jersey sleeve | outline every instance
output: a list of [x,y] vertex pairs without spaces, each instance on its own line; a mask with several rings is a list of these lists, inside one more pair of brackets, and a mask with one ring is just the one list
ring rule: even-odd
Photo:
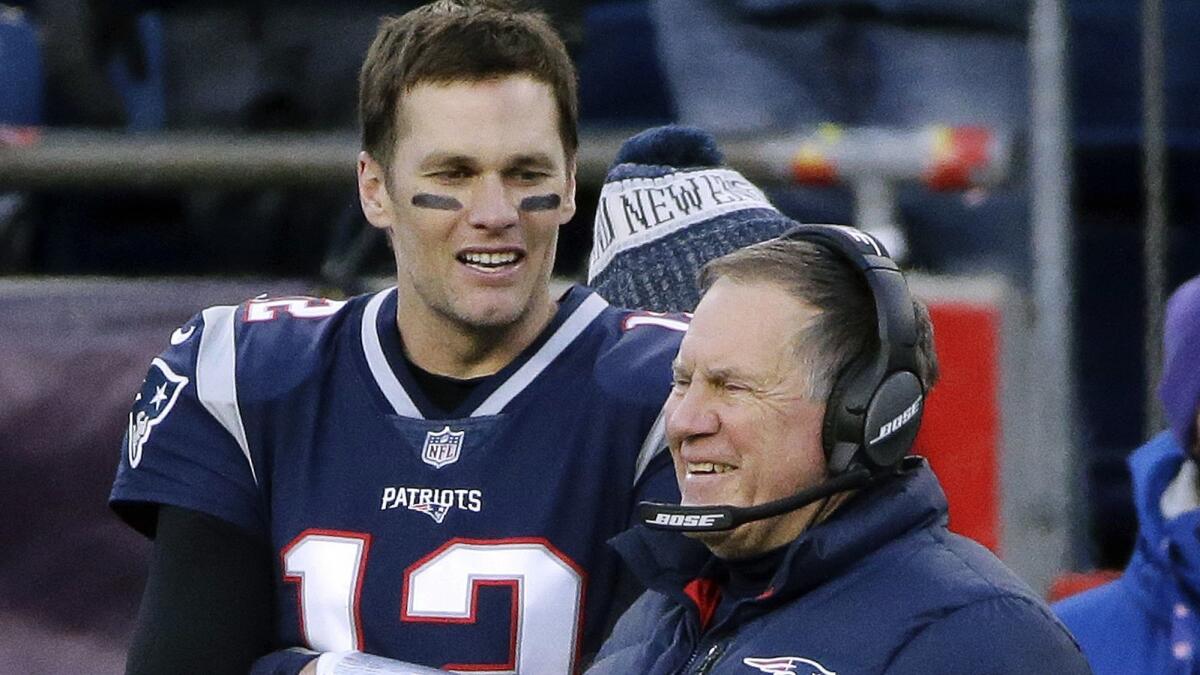
[[611,347],[601,354],[596,363],[597,378],[603,388],[615,398],[655,416],[640,449],[635,472],[635,502],[646,501],[678,503],[679,493],[670,456],[666,450],[665,423],[662,407],[672,386],[672,364],[691,316],[681,313],[669,314],[641,311],[625,311],[617,323],[619,334]]
[[619,320],[617,340],[596,359],[596,374],[601,386],[611,395],[620,400],[637,405],[660,408],[671,388],[672,378],[671,366],[690,320],[690,315],[633,311],[623,313]]
[[[680,503],[681,498],[673,463],[664,441],[659,450],[650,458],[635,485],[635,504],[645,501],[672,504]],[[631,515],[631,525],[640,522],[635,511]]]
[[207,308],[171,335],[171,346],[152,361],[131,406],[109,505],[128,523],[148,536],[153,536],[158,505],[172,505],[212,515],[253,533],[265,533],[266,527],[256,476],[238,406],[235,370],[237,306]]

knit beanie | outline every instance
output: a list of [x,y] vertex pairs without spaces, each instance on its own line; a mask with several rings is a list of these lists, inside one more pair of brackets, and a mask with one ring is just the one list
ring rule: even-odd
[[1192,452],[1195,440],[1197,412],[1200,408],[1200,275],[1182,284],[1168,300],[1163,332],[1164,348],[1164,360],[1159,392],[1170,427],[1183,449]]
[[705,262],[742,247],[775,237],[796,224],[773,207],[761,191],[736,171],[722,165],[723,157],[711,135],[697,128],[673,125],[648,129],[625,141],[607,175],[596,212],[593,247],[589,261],[588,283],[602,296],[617,306],[668,312],[693,310],[698,302],[697,273]]

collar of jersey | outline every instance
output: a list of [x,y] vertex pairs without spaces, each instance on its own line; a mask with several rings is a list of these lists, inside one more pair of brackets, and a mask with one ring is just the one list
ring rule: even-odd
[[[482,382],[450,418],[475,417],[498,414],[518,395],[593,322],[609,304],[598,295],[582,286],[573,286],[558,300],[558,309],[553,319],[534,342],[507,366]],[[443,417],[425,396],[413,377],[403,355],[403,346],[394,320],[397,304],[395,287],[378,292],[371,298],[364,309],[361,328],[363,349],[371,373],[380,390],[398,416],[421,419]]]

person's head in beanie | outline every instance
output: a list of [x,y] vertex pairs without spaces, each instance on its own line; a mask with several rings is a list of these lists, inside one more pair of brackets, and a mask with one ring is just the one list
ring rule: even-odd
[[1182,447],[1194,457],[1200,459],[1200,440],[1197,429],[1200,424],[1200,275],[1182,284],[1168,300],[1164,325],[1164,361],[1159,393],[1171,429]]
[[589,262],[588,284],[614,305],[660,311],[692,311],[699,299],[696,277],[701,266],[707,261],[743,247],[782,234],[796,223],[776,210],[759,189],[734,170],[721,166],[723,158],[711,134],[694,127],[668,126],[646,130],[625,141],[607,175],[596,213],[593,248]]

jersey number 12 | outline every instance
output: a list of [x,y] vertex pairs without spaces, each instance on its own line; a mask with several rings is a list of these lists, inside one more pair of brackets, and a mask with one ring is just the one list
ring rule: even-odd
[[[497,664],[446,663],[441,668],[479,673],[561,674],[573,672],[579,635],[584,583],[583,573],[570,559],[541,539],[468,540],[455,538],[405,570],[400,612],[402,621],[459,624],[476,624],[474,597],[481,586],[509,586],[512,590],[513,613],[507,662]],[[359,608],[362,580],[371,544],[370,535],[340,531],[306,530],[281,551],[286,581],[299,583],[301,630],[311,648],[321,651],[361,650],[363,646]]]

